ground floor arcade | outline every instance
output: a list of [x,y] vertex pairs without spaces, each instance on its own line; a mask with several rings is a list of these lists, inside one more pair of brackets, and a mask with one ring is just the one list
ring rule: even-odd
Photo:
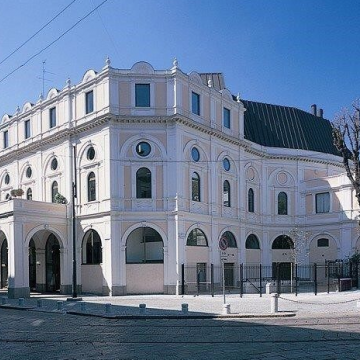
[[[223,225],[220,221],[211,223],[179,219],[176,215],[165,218],[164,214],[154,214],[145,221],[139,221],[138,218],[110,214],[96,214],[78,218],[76,225],[77,281],[79,292],[107,295],[142,294],[158,293],[173,294],[180,293],[183,279],[182,269],[184,265],[193,269],[194,279],[189,279],[189,283],[209,283],[211,274],[208,269],[211,265],[220,266],[222,260],[225,264],[225,279],[227,286],[238,283],[238,269],[241,264],[249,266],[262,264],[270,269],[275,269],[277,264],[290,264],[283,269],[292,269],[291,264],[322,264],[329,260],[344,258],[344,253],[341,241],[329,232],[314,231],[307,239],[303,238],[301,247],[296,236],[277,229],[260,233],[259,229],[252,231],[242,227]],[[13,199],[0,205],[0,286],[8,289],[9,297],[28,297],[31,291],[42,292],[58,292],[71,295],[72,287],[72,218],[67,205]],[[359,248],[359,241],[355,238],[350,246],[353,250]],[[219,249],[219,242],[226,245],[223,249]]]

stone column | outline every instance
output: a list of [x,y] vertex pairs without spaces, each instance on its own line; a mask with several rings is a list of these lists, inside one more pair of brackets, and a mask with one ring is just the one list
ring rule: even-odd
[[30,297],[29,279],[28,256],[28,248],[24,246],[23,238],[24,238],[22,223],[14,221],[10,223],[10,229],[8,243],[8,279],[9,277],[8,294],[8,298]]

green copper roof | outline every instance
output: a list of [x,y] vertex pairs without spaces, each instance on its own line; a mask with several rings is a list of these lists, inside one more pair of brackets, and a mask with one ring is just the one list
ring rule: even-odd
[[337,155],[339,155],[333,143],[331,123],[325,119],[295,108],[268,104],[244,100],[241,100],[246,109],[245,116],[245,138],[255,143],[269,147],[277,147],[308,150]]

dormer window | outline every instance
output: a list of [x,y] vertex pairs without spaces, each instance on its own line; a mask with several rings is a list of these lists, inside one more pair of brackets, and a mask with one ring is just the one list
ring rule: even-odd
[[8,136],[8,132],[7,130],[3,132],[3,147],[4,149],[8,147],[9,145]]
[[85,113],[88,114],[94,111],[93,91],[90,91],[85,94]]
[[135,84],[135,106],[138,107],[150,107],[150,84]]
[[192,92],[192,113],[200,116],[200,95],[194,92]]
[[49,109],[49,127],[52,128],[56,126],[56,107],[54,107]]
[[26,139],[30,138],[31,134],[30,124],[30,120],[25,120],[24,125],[24,133],[25,139]]

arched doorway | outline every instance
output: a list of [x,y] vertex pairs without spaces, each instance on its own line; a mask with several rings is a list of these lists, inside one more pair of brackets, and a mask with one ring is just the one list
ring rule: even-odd
[[55,292],[60,290],[60,246],[58,240],[54,234],[50,234],[47,240],[45,249],[46,263],[46,292]]
[[226,231],[222,234],[221,239],[225,239],[227,244],[227,249],[225,250],[227,258],[224,262],[224,273],[225,287],[229,290],[235,287],[235,285],[237,282],[235,269],[235,265],[237,262],[237,244],[236,239],[233,233],[229,231]]
[[102,261],[102,248],[101,239],[99,235],[95,230],[91,229],[85,233],[82,243],[82,256],[81,275],[81,279],[82,291],[91,293],[102,294],[103,290],[103,274],[101,265]]
[[29,243],[29,283],[30,291],[36,291],[36,250],[35,243],[33,239],[31,239]]
[[296,255],[294,247],[294,242],[289,236],[285,235],[280,235],[273,241],[272,246],[272,257],[273,277],[279,278],[281,280],[290,280],[292,277],[293,268],[293,264],[296,259]]
[[2,241],[0,258],[1,262],[1,288],[4,288],[8,286],[8,243],[6,238]]
[[132,293],[142,294],[149,293],[164,293],[164,264],[163,241],[161,235],[155,230],[149,227],[142,227],[132,231],[127,239],[126,246],[126,281],[127,293],[131,294]]

